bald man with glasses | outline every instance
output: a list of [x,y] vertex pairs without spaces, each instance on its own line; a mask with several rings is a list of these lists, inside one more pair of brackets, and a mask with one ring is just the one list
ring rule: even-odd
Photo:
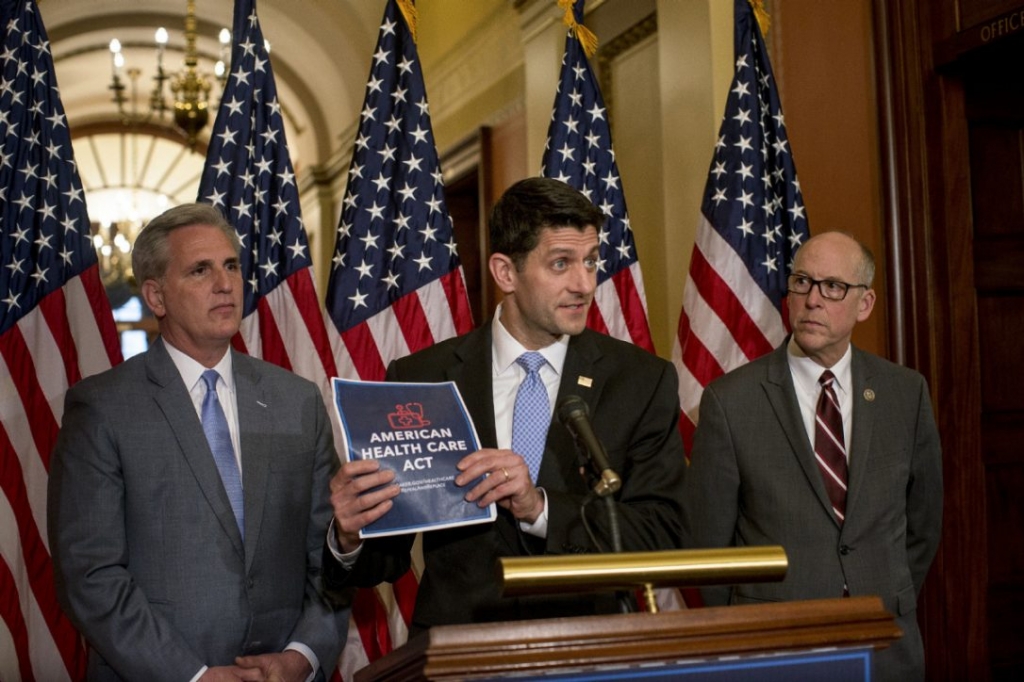
[[924,649],[916,619],[916,601],[941,536],[942,502],[941,449],[926,382],[920,374],[854,347],[850,341],[854,326],[870,317],[876,296],[871,286],[875,268],[871,251],[845,233],[829,232],[812,237],[797,253],[787,286],[791,336],[776,350],[715,380],[704,390],[684,497],[685,547],[783,545],[790,565],[783,582],[713,588],[703,592],[708,606],[871,595],[879,596],[905,634],[889,648],[875,653],[875,680],[924,680]]

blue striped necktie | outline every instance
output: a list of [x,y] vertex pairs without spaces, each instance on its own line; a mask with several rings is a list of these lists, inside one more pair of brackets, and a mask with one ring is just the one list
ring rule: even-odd
[[532,481],[536,482],[544,452],[547,433],[551,420],[551,410],[547,390],[539,374],[539,370],[547,362],[540,352],[531,351],[522,354],[516,361],[527,373],[517,392],[514,405],[512,439],[512,450],[523,457],[529,469]]
[[244,513],[242,484],[238,465],[232,444],[230,433],[224,412],[217,396],[216,385],[221,376],[214,370],[210,369],[203,372],[202,378],[206,385],[206,392],[201,409],[201,417],[202,425],[241,534],[244,538]]

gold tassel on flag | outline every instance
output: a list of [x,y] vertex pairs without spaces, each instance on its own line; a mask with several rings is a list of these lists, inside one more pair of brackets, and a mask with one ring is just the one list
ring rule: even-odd
[[593,56],[596,51],[598,44],[598,40],[595,34],[583,25],[583,24],[576,22],[573,11],[575,0],[558,0],[557,5],[565,12],[563,20],[566,26],[572,31],[580,42],[588,59]]
[[404,18],[414,42],[417,42],[417,10],[413,0],[397,0],[398,6]]
[[771,21],[768,13],[764,6],[764,0],[748,0],[748,1],[752,8],[760,30],[763,37],[767,36],[770,26]]

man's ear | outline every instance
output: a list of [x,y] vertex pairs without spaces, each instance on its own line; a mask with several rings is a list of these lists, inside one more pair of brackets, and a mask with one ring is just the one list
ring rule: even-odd
[[157,318],[161,318],[167,313],[164,305],[162,289],[157,281],[148,278],[141,286],[141,294],[144,301]]
[[868,319],[872,311],[876,299],[876,295],[874,289],[867,289],[862,296],[858,306],[857,322],[862,322]]
[[516,287],[517,277],[517,272],[514,261],[508,256],[500,253],[495,253],[490,256],[488,263],[492,278],[499,289],[506,295],[514,292]]

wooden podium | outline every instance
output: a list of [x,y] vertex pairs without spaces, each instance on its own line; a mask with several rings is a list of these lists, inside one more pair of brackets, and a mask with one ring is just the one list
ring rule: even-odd
[[[708,608],[656,613],[640,613],[435,627],[417,637],[404,646],[356,673],[356,682],[418,680],[481,680],[513,675],[520,678],[595,679],[591,672],[620,669],[625,672],[600,679],[631,679],[630,666],[641,666],[645,677],[664,663],[667,676],[651,679],[691,679],[673,671],[695,670],[695,660],[711,675],[717,665],[729,664],[735,669],[737,661],[769,661],[786,659],[821,649],[824,657],[848,651],[859,652],[861,668],[870,667],[870,649],[886,647],[902,633],[877,597],[850,598]],[[828,674],[831,681],[854,678]],[[693,679],[728,679],[724,677],[697,677]]]

